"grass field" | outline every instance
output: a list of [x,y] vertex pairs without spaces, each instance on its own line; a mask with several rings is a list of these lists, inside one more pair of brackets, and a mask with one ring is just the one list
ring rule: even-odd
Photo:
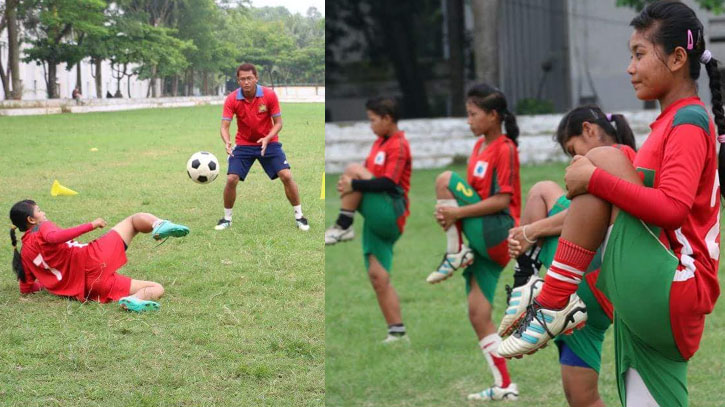
[[[326,397],[328,406],[456,406],[477,404],[466,400],[466,394],[487,388],[493,381],[467,317],[464,282],[460,274],[436,286],[427,285],[425,278],[438,264],[445,248],[445,236],[433,220],[435,176],[443,170],[422,170],[413,172],[410,198],[411,212],[404,234],[396,245],[392,281],[400,297],[403,316],[412,344],[387,346],[379,344],[386,334],[386,326],[363,266],[360,240],[329,247],[326,251]],[[722,394],[722,379],[725,375],[725,300],[721,299],[713,314],[708,317],[702,346],[689,365],[690,405],[694,407],[725,406]],[[557,352],[553,346],[532,355],[509,363],[512,380],[518,384],[521,397],[517,402],[504,403],[508,406],[565,406],[566,401],[561,385]],[[612,332],[611,328],[605,341],[599,391],[608,406],[620,406],[615,385]],[[564,164],[552,164],[521,168],[522,189],[525,194],[536,181],[546,179],[563,180]],[[340,205],[334,190],[336,178],[329,174],[326,192],[326,225],[333,223]],[[512,282],[512,263],[503,272],[496,292],[494,319],[497,324],[505,307],[504,284]],[[357,237],[361,231],[362,218],[357,215],[355,224]],[[449,168],[465,175],[465,167],[456,166]]]
[[[324,406],[324,351],[323,202],[319,199],[324,160],[323,104],[283,104],[284,122],[281,139],[301,191],[303,208],[312,228],[306,233],[296,230],[293,214],[280,181],[270,182],[257,163],[245,183],[240,183],[232,228],[222,233],[212,230],[221,216],[226,156],[218,133],[222,106],[30,117],[0,118],[0,212],[7,227],[9,206],[20,199],[33,198],[60,227],[70,227],[102,216],[111,226],[133,212],[150,212],[191,227],[190,236],[171,240],[160,246],[147,235],[138,235],[128,250],[128,263],[121,272],[134,278],[158,281],[167,288],[160,312],[141,315],[124,312],[115,304],[82,303],[41,293],[21,298],[10,265],[12,252],[6,226],[0,244],[0,405],[47,406],[210,406],[254,405],[283,406]],[[209,150],[222,160],[222,175],[210,185],[197,185],[188,179],[184,166],[192,152]],[[70,197],[51,197],[49,191],[54,178],[81,194]],[[101,236],[104,231],[97,230],[80,238],[82,242]]]

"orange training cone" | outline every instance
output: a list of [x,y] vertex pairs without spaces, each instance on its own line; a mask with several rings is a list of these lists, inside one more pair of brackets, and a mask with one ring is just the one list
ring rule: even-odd
[[67,196],[76,195],[79,193],[71,189],[61,185],[58,181],[59,180],[55,180],[52,186],[50,191],[52,196]]

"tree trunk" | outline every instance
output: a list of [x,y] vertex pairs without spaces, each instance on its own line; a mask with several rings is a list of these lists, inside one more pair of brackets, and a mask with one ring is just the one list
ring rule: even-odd
[[447,8],[447,13],[448,43],[450,54],[449,62],[451,93],[451,116],[465,116],[464,93],[465,80],[464,75],[464,58],[463,54],[464,42],[464,5],[463,0],[446,0]]
[[102,91],[102,58],[92,58],[92,62],[95,66],[95,75],[94,75],[96,91],[96,97],[100,99],[104,98],[104,94]]
[[178,96],[178,89],[179,79],[179,75],[177,74],[178,75],[174,75],[172,79],[172,94],[174,97]]
[[202,73],[203,83],[203,95],[209,95],[208,82],[208,73],[207,71],[203,71]]
[[11,90],[9,87],[9,81],[2,63],[2,59],[0,57],[0,80],[2,83],[5,99],[8,100],[10,99],[10,94]]
[[127,78],[127,94],[129,99],[132,98],[131,91],[130,83],[131,75],[128,75]]
[[22,85],[20,77],[20,57],[19,59],[20,46],[18,34],[17,13],[17,9],[18,1],[8,0],[6,4],[6,17],[8,28],[8,49],[9,53],[8,66],[8,70],[11,78],[12,88],[10,95],[11,99],[20,100],[22,97]]
[[82,61],[77,62],[76,77],[76,86],[81,94],[83,93],[82,81],[81,68]]
[[151,97],[154,98],[158,97],[157,94],[156,83],[157,77],[156,79],[157,67],[155,64],[153,67],[152,65],[152,70],[150,82],[151,92]]
[[472,0],[472,8],[474,20],[474,31],[473,36],[476,73],[476,79],[493,85],[498,87],[500,78],[499,73],[498,43],[498,22],[499,0]]
[[48,61],[48,74],[47,89],[48,99],[54,99],[58,98],[57,90],[56,86],[57,66],[55,61]]
[[190,67],[189,71],[189,75],[187,85],[187,96],[193,96],[194,86],[194,69]]

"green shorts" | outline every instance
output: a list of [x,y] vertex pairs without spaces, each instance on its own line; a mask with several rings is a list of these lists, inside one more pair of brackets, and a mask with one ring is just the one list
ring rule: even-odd
[[[467,239],[469,246],[474,250],[474,263],[464,271],[463,276],[466,280],[466,293],[470,293],[471,278],[475,277],[477,284],[488,301],[493,304],[494,293],[498,279],[508,260],[507,242],[508,232],[514,225],[513,219],[506,210],[495,214],[479,217],[465,218],[461,221],[463,232]],[[448,187],[461,207],[477,203],[482,200],[477,192],[462,178],[457,173],[452,173]]]
[[[557,337],[555,341],[564,343],[580,358],[599,374],[601,366],[601,350],[605,334],[612,322],[601,307],[586,281],[582,279],[577,290],[577,294],[586,305],[588,318],[585,327],[580,330],[576,330],[570,335],[562,335]],[[558,244],[559,236],[550,236],[545,239],[538,258],[547,269],[551,266]],[[548,213],[549,217],[568,209],[571,201],[563,194]],[[600,265],[600,252],[598,252],[587,271],[596,270]]]
[[393,246],[401,234],[397,222],[398,218],[405,212],[405,200],[402,194],[377,193],[365,192],[358,210],[365,219],[363,229],[363,236],[362,240],[364,261],[366,269],[369,269],[369,255],[374,255],[387,272],[391,272],[393,257]]
[[687,376],[687,362],[681,355],[675,342],[670,321],[670,307],[669,303],[670,289],[679,261],[657,238],[659,231],[625,212],[620,210],[606,243],[601,270],[597,285],[612,302],[614,309],[616,371],[620,400],[624,405],[626,400],[625,377],[627,369],[632,368],[637,370],[650,393],[660,406],[684,406],[688,405]]

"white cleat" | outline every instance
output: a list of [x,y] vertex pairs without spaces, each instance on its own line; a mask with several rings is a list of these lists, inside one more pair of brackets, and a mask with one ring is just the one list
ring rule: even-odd
[[220,219],[218,223],[215,227],[215,230],[223,230],[229,228],[231,225],[231,220],[227,220],[223,218],[221,219]]
[[502,400],[507,401],[513,401],[517,400],[519,395],[516,383],[510,383],[508,387],[503,388],[495,385],[478,393],[468,394],[468,400],[493,401],[498,401]]
[[553,310],[541,307],[536,301],[529,305],[516,331],[499,345],[498,352],[501,357],[508,358],[515,357],[519,358],[526,354],[531,354],[543,347],[552,339],[560,334],[567,335],[573,333],[573,329],[583,329],[587,319],[586,306],[576,294],[572,294],[567,305],[560,310]]
[[381,342],[382,344],[403,343],[409,344],[410,340],[408,335],[394,335],[388,334],[386,338]]
[[306,218],[304,217],[300,217],[302,218],[296,219],[296,224],[298,228],[299,229],[303,231],[308,231],[310,227]]
[[446,253],[436,271],[432,272],[426,279],[427,282],[433,284],[440,282],[450,277],[454,271],[460,268],[464,268],[473,263],[474,259],[474,254],[472,250],[463,244],[459,253]]
[[333,245],[340,242],[351,240],[354,238],[354,231],[352,225],[346,229],[342,229],[339,225],[335,224],[329,228],[325,232],[325,245]]
[[515,330],[526,311],[526,309],[539,294],[544,284],[544,280],[534,274],[524,285],[511,289],[507,286],[506,288],[508,292],[507,299],[508,306],[498,329],[499,336],[504,337],[509,335]]

